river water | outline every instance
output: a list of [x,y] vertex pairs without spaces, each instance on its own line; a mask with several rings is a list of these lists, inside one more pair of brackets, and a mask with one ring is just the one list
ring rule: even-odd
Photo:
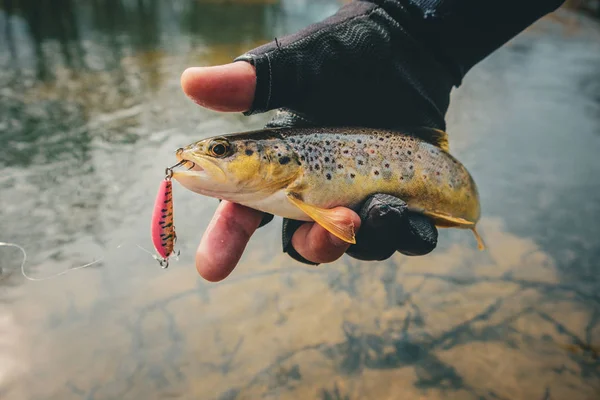
[[260,128],[270,115],[221,114],[198,107],[183,95],[178,80],[185,67],[229,62],[244,51],[334,13],[340,3],[325,0],[220,2],[188,1],[3,1],[0,13],[0,241],[17,243],[26,249],[28,274],[40,278],[104,257],[96,266],[41,282],[26,281],[18,271],[23,256],[16,248],[0,247],[0,399],[220,399],[595,399],[600,397],[600,242],[600,23],[563,10],[539,22],[474,68],[453,96],[448,116],[451,151],[470,169],[479,187],[484,211],[480,230],[490,249],[479,253],[469,231],[441,230],[439,248],[427,257],[409,258],[398,255],[383,263],[364,263],[345,257],[330,265],[307,267],[280,253],[280,218],[257,232],[234,274],[219,284],[204,282],[193,266],[194,251],[217,203],[175,186],[175,214],[181,257],[165,271],[136,244],[150,250],[149,225],[155,193],[176,148],[209,135]]

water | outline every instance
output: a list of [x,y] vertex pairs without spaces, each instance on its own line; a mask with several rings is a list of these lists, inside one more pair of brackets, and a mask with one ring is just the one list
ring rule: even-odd
[[226,63],[244,51],[332,14],[339,5],[333,1],[274,2],[126,1],[4,1],[0,14],[0,205],[0,240],[19,243],[28,250],[30,274],[40,278],[106,256],[98,266],[42,282],[28,282],[19,275],[20,253],[16,249],[0,248],[3,277],[0,294],[0,398],[5,399],[329,399],[590,399],[600,397],[600,275],[598,270],[600,191],[600,24],[576,14],[561,12],[538,23],[472,70],[454,96],[448,116],[451,149],[473,173],[481,192],[484,215],[481,227],[490,251],[479,253],[469,232],[442,230],[439,249],[424,258],[396,257],[382,263],[364,263],[348,258],[317,268],[296,263],[280,253],[280,219],[260,230],[250,243],[238,269],[221,284],[206,283],[195,273],[193,254],[217,202],[175,187],[175,215],[182,258],[163,271],[136,243],[150,249],[149,224],[154,197],[165,166],[173,163],[173,149],[206,136],[261,127],[270,115],[217,114],[194,105],[181,91],[178,77],[187,66]]

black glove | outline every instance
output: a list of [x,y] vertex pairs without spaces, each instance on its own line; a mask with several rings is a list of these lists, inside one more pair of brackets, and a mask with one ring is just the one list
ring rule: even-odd
[[[235,60],[252,63],[256,67],[257,83],[254,101],[246,115],[282,109],[266,127],[331,126],[358,126],[402,130],[416,125],[446,130],[444,116],[448,108],[450,92],[453,86],[459,86],[465,73],[474,65],[533,22],[563,3],[558,0],[532,0],[525,2],[513,0],[374,0],[353,2],[344,6],[334,15],[297,33],[279,39],[250,51]],[[408,255],[422,255],[431,252],[437,244],[437,231],[431,220],[422,215],[408,211],[403,201],[388,195],[376,195],[367,199],[359,213],[363,224],[357,234],[357,243],[346,252],[353,257],[366,260],[388,259],[396,250]],[[298,261],[313,264],[299,255],[291,245],[291,237],[302,222],[283,219],[283,250]],[[273,215],[266,215],[260,226],[269,222]]]

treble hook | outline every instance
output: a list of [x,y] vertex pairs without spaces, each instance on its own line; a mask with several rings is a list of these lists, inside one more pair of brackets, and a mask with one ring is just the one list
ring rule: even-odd
[[185,160],[181,160],[181,161],[174,165],[165,169],[165,175],[166,175],[165,179],[171,179],[171,178],[173,175],[173,169],[180,166],[184,165],[187,161]]

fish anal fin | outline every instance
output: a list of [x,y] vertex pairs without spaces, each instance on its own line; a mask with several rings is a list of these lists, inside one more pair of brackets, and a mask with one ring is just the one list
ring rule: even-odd
[[296,206],[325,229],[337,237],[346,242],[352,244],[356,243],[354,224],[342,218],[339,213],[331,209],[326,209],[314,206],[303,202],[297,194],[292,192],[288,192],[287,196],[290,202]]
[[431,211],[422,212],[423,214],[433,219],[436,226],[444,228],[454,228],[452,227],[470,229],[473,233],[477,241],[479,251],[480,250],[484,250],[486,247],[484,240],[478,232],[476,228],[476,224],[472,222],[462,218],[458,217],[454,217],[450,215],[444,213]]
[[477,241],[479,251],[480,250],[484,250],[486,247],[485,242],[477,231],[476,227],[475,226],[472,228],[471,229]]
[[423,211],[423,214],[433,219],[435,223],[438,227],[449,227],[447,228],[456,227],[462,227],[460,228],[470,227],[474,226],[474,223],[465,219],[459,217],[455,217],[448,214],[436,211]]
[[417,138],[436,146],[440,148],[446,152],[449,152],[449,145],[448,136],[446,132],[438,129],[425,127],[421,127],[419,128],[414,128],[408,130],[407,134],[414,136]]

